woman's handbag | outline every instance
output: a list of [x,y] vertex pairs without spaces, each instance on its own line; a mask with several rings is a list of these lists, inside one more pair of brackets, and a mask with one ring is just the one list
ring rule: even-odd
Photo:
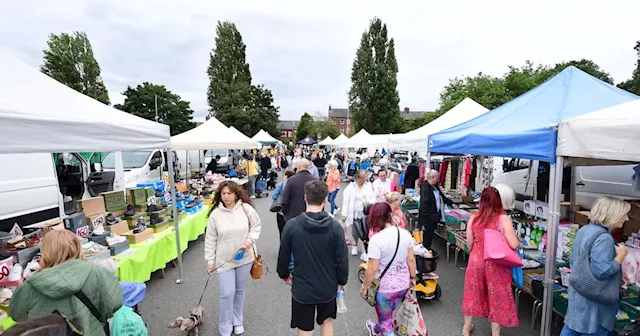
[[399,248],[400,238],[400,233],[399,228],[396,227],[398,232],[397,245],[393,256],[390,262],[385,268],[378,279],[373,279],[372,283],[368,290],[366,294],[365,299],[369,304],[370,306],[374,307],[376,302],[376,296],[380,287],[380,284],[382,279],[390,267],[393,263],[396,256]]
[[[250,272],[252,278],[257,280],[262,278],[264,274],[264,264],[263,257],[259,254],[257,254],[255,247],[255,245],[252,245],[253,255],[254,253],[254,259]],[[243,203],[242,208],[248,220],[248,224],[249,230],[250,232],[250,220]]]
[[594,243],[599,236],[603,234],[608,234],[608,231],[604,231],[598,234],[594,234],[587,243],[579,255],[575,264],[571,269],[571,273],[569,281],[570,286],[574,289],[581,295],[589,299],[600,303],[609,305],[616,304],[620,301],[620,282],[603,280],[605,281],[598,280],[593,274],[591,267],[591,250]]
[[419,303],[414,290],[410,288],[406,293],[403,301],[399,307],[393,312],[393,329],[396,333],[396,335],[428,335],[426,324],[422,315]]
[[511,268],[516,267],[523,266],[522,260],[517,252],[509,246],[508,242],[507,242],[502,229],[502,222],[498,222],[498,230],[490,229],[484,229],[484,260],[493,262],[500,265]]
[[280,194],[272,203],[270,207],[270,211],[276,213],[281,211],[282,209],[282,197]]

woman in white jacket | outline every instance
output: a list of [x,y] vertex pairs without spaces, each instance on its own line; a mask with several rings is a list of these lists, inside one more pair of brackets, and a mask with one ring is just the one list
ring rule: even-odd
[[[207,271],[210,275],[215,269],[219,275],[220,291],[219,332],[221,336],[229,336],[233,333],[237,335],[244,333],[243,318],[243,311],[246,285],[250,275],[251,266],[254,260],[255,244],[259,237],[261,229],[261,221],[257,213],[251,204],[248,196],[242,187],[231,181],[223,181],[216,191],[213,202],[205,237],[205,258],[207,262]],[[238,255],[241,250],[243,255]]]
[[341,211],[342,215],[342,219],[348,229],[349,227],[355,244],[352,247],[352,255],[358,255],[359,253],[357,244],[359,239],[357,232],[353,227],[354,221],[363,220],[365,219],[364,210],[367,205],[375,203],[375,198],[372,187],[369,183],[366,183],[366,173],[360,169],[354,174],[355,181],[348,185],[343,194],[343,203]]

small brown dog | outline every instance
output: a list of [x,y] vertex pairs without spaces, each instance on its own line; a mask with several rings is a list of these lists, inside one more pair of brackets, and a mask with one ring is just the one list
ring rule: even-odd
[[190,317],[186,319],[182,317],[178,318],[167,327],[170,328],[179,328],[184,331],[187,331],[187,336],[198,336],[199,333],[198,326],[203,323],[203,309],[200,305],[192,309],[190,313]]

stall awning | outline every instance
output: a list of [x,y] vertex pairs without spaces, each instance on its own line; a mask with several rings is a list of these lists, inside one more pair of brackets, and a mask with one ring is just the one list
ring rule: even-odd
[[555,76],[513,100],[472,120],[433,135],[429,139],[429,151],[437,153],[467,154],[525,158],[555,163],[557,133],[557,126],[562,121],[604,108],[637,99],[637,96],[602,81],[574,67],[570,66]]
[[560,123],[558,130],[558,140],[557,151],[558,155],[579,158],[636,162],[640,161],[640,99],[628,102],[583,115]]
[[260,148],[260,143],[251,139],[235,129],[229,128],[213,117],[197,127],[193,129],[175,136],[171,137],[171,148],[182,150],[221,149],[243,149]]
[[332,145],[333,139],[329,136],[328,135],[325,139],[319,142],[319,145],[328,146],[328,145]]
[[170,134],[168,126],[144,119],[111,107],[78,92],[51,78],[4,51],[0,51],[0,153],[27,153],[78,152],[89,150],[98,152],[121,151],[131,151],[166,148],[170,147]]
[[252,138],[252,140],[262,143],[269,144],[277,143],[280,141],[269,134],[269,133],[263,130],[261,130],[255,134]]

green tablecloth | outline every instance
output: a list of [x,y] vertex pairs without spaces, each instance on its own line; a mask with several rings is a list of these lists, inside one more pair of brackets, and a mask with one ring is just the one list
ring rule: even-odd
[[[170,228],[160,233],[154,234],[154,238],[138,244],[133,244],[129,249],[134,251],[125,255],[121,254],[115,256],[120,281],[131,282],[145,282],[150,280],[152,272],[165,268],[167,263],[177,258],[175,231],[173,225]],[[206,205],[202,210],[195,214],[181,217],[179,226],[180,232],[181,248],[183,252],[188,248],[188,242],[195,240],[205,232],[208,222],[207,217],[210,207]]]

